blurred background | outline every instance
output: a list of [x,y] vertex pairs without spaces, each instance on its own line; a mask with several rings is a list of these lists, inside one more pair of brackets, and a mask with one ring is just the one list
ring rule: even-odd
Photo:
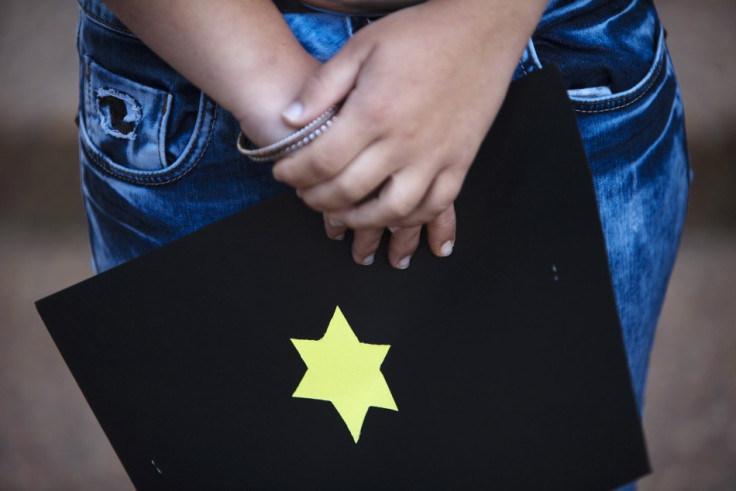
[[[92,275],[77,170],[77,147],[74,120],[77,101],[77,63],[75,47],[76,6],[73,1],[43,0],[1,0],[0,5],[0,289],[0,490],[89,489],[132,489],[131,484],[36,313],[32,302]],[[695,179],[693,183],[690,214],[659,327],[651,365],[644,422],[654,473],[641,481],[640,490],[736,490],[736,81],[736,3],[732,0],[662,0],[656,3],[669,34],[668,43],[682,84]]]

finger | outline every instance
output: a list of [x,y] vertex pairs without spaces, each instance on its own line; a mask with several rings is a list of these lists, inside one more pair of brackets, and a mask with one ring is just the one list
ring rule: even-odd
[[331,239],[336,240],[342,240],[344,239],[347,228],[343,225],[337,222],[333,222],[329,221],[324,213],[323,218],[325,231],[327,236]]
[[394,267],[398,269],[405,269],[409,267],[412,256],[418,247],[420,238],[421,226],[414,226],[416,227],[400,228],[393,231],[389,242],[388,253],[389,263]]
[[[402,221],[408,217],[422,201],[432,181],[426,182],[427,177],[419,168],[419,171],[403,170],[389,178],[380,190],[377,196],[349,209],[328,213],[329,218],[343,223],[352,228],[367,228],[384,227],[397,224],[404,225]],[[413,223],[409,225],[417,225]]]
[[373,263],[375,258],[375,253],[379,246],[384,230],[383,228],[369,228],[367,229],[359,229],[354,231],[354,237],[352,245],[352,255],[355,262],[362,265],[369,265]]
[[278,180],[296,188],[307,188],[325,182],[334,177],[347,167],[353,160],[378,139],[380,135],[367,129],[359,108],[355,104],[351,104],[352,99],[346,103],[338,117],[329,129],[323,133],[310,144],[293,154],[277,162],[272,171],[274,176]]
[[375,142],[367,148],[339,173],[331,179],[305,189],[300,189],[300,197],[313,209],[324,211],[336,211],[352,207],[363,201],[370,195],[378,190],[398,165],[400,161],[387,145],[380,142]]
[[456,235],[456,217],[454,203],[435,218],[427,223],[427,240],[431,251],[436,255],[440,257],[448,257],[452,252],[454,247]]
[[305,82],[296,98],[282,113],[282,117],[287,124],[295,128],[301,128],[316,118],[330,107],[339,103],[345,99],[355,85],[363,63],[370,51],[365,45],[349,43],[327,62],[316,70]]
[[408,215],[403,219],[394,223],[393,225],[406,227],[427,224],[436,218],[442,213],[452,206],[460,191],[465,173],[457,172],[456,170],[448,169],[439,174],[435,179],[418,206]]

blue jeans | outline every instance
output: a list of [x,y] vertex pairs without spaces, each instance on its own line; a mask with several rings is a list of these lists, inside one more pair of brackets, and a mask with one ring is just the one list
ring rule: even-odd
[[[634,389],[641,408],[649,355],[658,318],[678,246],[687,206],[690,172],[685,139],[682,104],[676,78],[666,48],[663,32],[651,3],[644,1],[616,2],[551,0],[513,75],[516,79],[550,62],[559,65],[566,81],[592,171]],[[99,0],[82,0],[78,37],[80,60],[80,101],[79,126],[81,175],[95,270],[102,272],[284,190],[283,186],[272,179],[269,166],[254,165],[236,151],[235,140],[240,128],[236,120],[146,48]],[[286,21],[308,51],[324,62],[352,35],[356,19],[327,13],[285,14]]]

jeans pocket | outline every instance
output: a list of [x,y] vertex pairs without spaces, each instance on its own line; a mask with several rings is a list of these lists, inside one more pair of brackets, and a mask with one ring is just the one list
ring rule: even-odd
[[591,114],[615,111],[635,104],[644,98],[664,80],[667,74],[667,56],[663,30],[660,29],[653,60],[646,74],[633,86],[626,90],[618,92],[612,92],[608,86],[585,87],[568,90],[568,96],[575,111],[584,114]]
[[162,185],[180,178],[192,169],[203,155],[212,132],[216,113],[216,105],[201,92],[193,92],[190,97],[173,94],[165,90],[140,83],[106,69],[86,55],[83,59],[80,125],[80,138],[82,149],[92,163],[109,175],[127,182],[145,185]]

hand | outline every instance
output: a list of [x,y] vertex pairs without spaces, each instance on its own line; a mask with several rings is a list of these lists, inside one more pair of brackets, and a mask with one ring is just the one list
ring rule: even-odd
[[[389,254],[395,267],[417,246],[420,226],[428,224],[433,252],[441,256],[443,244],[453,244],[455,231],[453,203],[475,154],[503,100],[516,63],[544,7],[543,1],[521,2],[514,0],[466,0],[461,3],[444,0],[432,0],[389,15],[359,31],[334,58],[317,70],[303,88],[295,103],[284,112],[285,120],[294,127],[303,126],[329,106],[344,100],[338,120],[331,129],[300,152],[277,163],[273,170],[276,178],[297,188],[302,199],[314,209],[326,212],[328,235],[346,227],[358,230],[356,260],[372,248],[361,244],[374,244],[382,228],[401,229],[393,234]],[[438,218],[444,225],[434,224]]]
[[[454,245],[456,220],[454,206],[450,206],[446,211],[427,224],[427,237],[430,249],[439,257],[445,257],[451,255]],[[388,259],[390,264],[397,269],[405,269],[409,266],[412,256],[419,244],[419,237],[421,230],[421,226],[392,229],[388,250]],[[384,228],[355,229],[352,247],[352,255],[355,262],[362,265],[369,265],[373,263],[376,251],[379,245],[384,232]],[[343,240],[347,227],[333,223],[324,215],[325,229],[328,237],[337,240]]]

